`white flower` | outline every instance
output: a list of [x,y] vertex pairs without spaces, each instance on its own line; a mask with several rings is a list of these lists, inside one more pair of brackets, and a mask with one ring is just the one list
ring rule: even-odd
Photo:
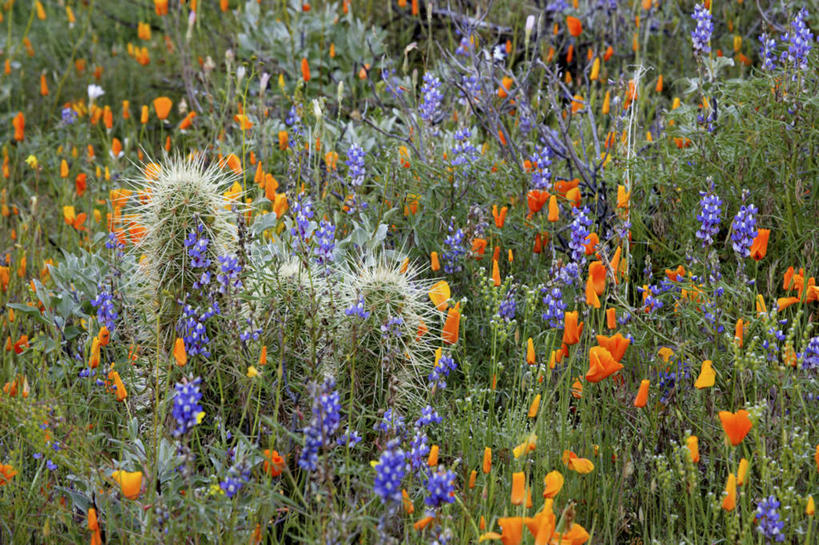
[[88,93],[89,101],[93,103],[96,99],[106,93],[100,86],[93,84],[88,85]]

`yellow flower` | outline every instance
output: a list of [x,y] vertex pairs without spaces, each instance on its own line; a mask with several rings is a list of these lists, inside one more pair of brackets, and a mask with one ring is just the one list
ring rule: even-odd
[[39,164],[37,159],[35,155],[32,154],[27,157],[25,161],[31,168],[36,170],[38,168]]
[[259,375],[257,368],[253,366],[249,366],[247,369],[247,373],[246,373],[249,378],[253,378]]

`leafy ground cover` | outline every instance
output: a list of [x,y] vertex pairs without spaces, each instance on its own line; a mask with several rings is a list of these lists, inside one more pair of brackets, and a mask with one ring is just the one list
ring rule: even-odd
[[574,545],[620,543],[816,543],[815,500],[819,491],[819,334],[817,328],[819,86],[815,7],[793,2],[596,1],[511,2],[194,0],[6,0],[0,7],[6,28],[0,89],[3,168],[0,184],[0,340],[0,543],[477,543]]

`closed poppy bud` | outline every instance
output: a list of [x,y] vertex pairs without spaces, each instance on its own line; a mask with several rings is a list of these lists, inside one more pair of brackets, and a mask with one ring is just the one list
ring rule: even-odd
[[438,465],[438,461],[439,449],[438,445],[432,445],[428,457],[427,464],[430,468]]
[[616,309],[612,307],[606,310],[606,315],[607,327],[610,329],[615,329],[617,325],[616,314]]
[[182,338],[176,338],[173,354],[177,365],[181,367],[185,365],[187,361],[186,351],[184,341]]
[[544,487],[543,498],[554,498],[559,492],[561,490],[564,483],[564,478],[560,472],[556,470],[547,473],[544,479]]
[[454,308],[450,308],[447,313],[447,317],[442,332],[442,340],[448,344],[453,344],[457,343],[459,336],[459,325],[461,316],[460,311],[460,302]]
[[739,347],[743,347],[744,331],[744,322],[741,318],[737,320],[735,331],[735,339],[737,342]]
[[657,81],[656,85],[655,90],[657,93],[661,93],[663,90],[663,76],[664,75],[660,74]]
[[261,367],[267,364],[267,349],[266,345],[263,345],[260,354],[259,358],[258,363]]
[[573,345],[578,343],[583,329],[583,325],[582,321],[578,326],[578,319],[579,315],[578,311],[564,312],[564,330],[562,342],[567,345]]
[[648,397],[650,382],[647,378],[641,381],[639,390],[637,395],[633,403],[634,406],[638,408],[642,408],[646,405]]
[[501,280],[499,271],[499,267],[497,259],[493,259],[492,273],[493,283],[494,287],[499,287],[501,284]]
[[556,195],[551,195],[549,199],[548,212],[548,216],[547,218],[549,222],[557,222],[559,219],[559,208]]
[[700,460],[700,456],[698,446],[698,437],[691,435],[686,440],[686,444],[690,454],[693,463],[698,463]]
[[149,119],[149,109],[147,105],[143,105],[141,109],[141,114],[140,121],[142,125],[147,124],[147,123]]
[[541,399],[541,395],[537,394],[532,402],[530,406],[527,414],[528,418],[535,418],[537,415]]
[[749,417],[749,412],[743,409],[733,413],[726,411],[719,411],[719,417],[727,438],[733,446],[739,445],[751,429],[753,425]]
[[24,140],[25,118],[24,114],[22,112],[18,112],[12,121],[13,126],[14,130],[14,140],[18,142]]
[[749,463],[747,459],[743,458],[740,461],[737,473],[737,485],[742,486],[745,484],[747,476],[749,469]]
[[770,229],[759,229],[757,234],[752,243],[750,250],[750,255],[754,260],[759,261],[766,256],[767,249],[770,233]]
[[306,58],[302,58],[301,63],[301,69],[303,80],[307,83],[311,78],[310,70],[308,62]]
[[590,81],[595,81],[599,78],[600,62],[600,58],[595,56],[592,66],[591,72],[589,77]]
[[402,489],[402,502],[405,513],[409,514],[413,514],[415,510],[412,502],[406,489]]
[[492,465],[492,453],[491,448],[485,447],[483,456],[482,469],[483,473],[486,474],[490,473]]
[[527,340],[526,363],[530,365],[535,365],[535,351],[533,343],[533,339],[531,337]]
[[170,112],[173,102],[167,97],[157,97],[153,102],[154,107],[157,117],[161,120],[165,120],[168,116]]
[[468,485],[471,490],[475,487],[477,476],[477,471],[473,469],[470,473]]
[[90,531],[98,531],[99,529],[97,513],[95,508],[92,507],[88,509],[87,516],[87,529]]
[[514,505],[521,505],[525,498],[526,493],[525,486],[525,476],[524,472],[515,472],[512,476],[512,482],[511,503]]
[[440,270],[440,265],[438,257],[438,253],[436,251],[432,251],[430,254],[430,267],[432,271],[436,271]]
[[811,494],[810,496],[809,494],[806,506],[805,513],[808,516],[813,517],[815,513],[815,503],[813,498]]
[[94,337],[92,341],[91,354],[90,353],[89,366],[90,368],[94,369],[98,367],[100,362],[100,341],[98,337]]
[[281,130],[278,134],[278,139],[279,149],[283,151],[288,149],[288,140],[289,140],[287,131]]
[[608,115],[610,111],[610,91],[607,90],[605,94],[603,104],[601,109],[601,113],[604,115]]
[[737,493],[736,488],[736,477],[733,473],[728,475],[725,488],[725,493],[722,504],[722,508],[727,511],[732,511],[736,506],[736,497]]

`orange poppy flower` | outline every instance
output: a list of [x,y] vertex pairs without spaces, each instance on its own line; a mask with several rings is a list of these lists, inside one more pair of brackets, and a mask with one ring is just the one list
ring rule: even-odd
[[499,269],[498,260],[493,258],[492,276],[493,280],[493,284],[496,288],[501,285],[501,281]]
[[165,120],[168,116],[172,107],[173,103],[171,99],[167,97],[162,96],[154,99],[153,104],[157,117],[161,120]]
[[526,363],[530,365],[534,365],[536,357],[534,347],[533,340],[530,336],[527,341]]
[[537,415],[541,399],[541,394],[537,394],[533,400],[529,408],[527,415],[528,418],[535,418]]
[[715,372],[713,369],[711,360],[705,360],[702,364],[700,373],[695,383],[695,388],[702,389],[712,387],[715,382]]
[[574,37],[578,37],[582,32],[582,23],[578,18],[571,16],[566,17],[566,22],[570,35]]
[[562,457],[562,461],[571,470],[581,474],[587,474],[594,470],[594,464],[588,459],[579,457],[573,452],[569,450],[564,450]]
[[518,545],[522,542],[524,517],[503,517],[498,519],[498,523],[503,533],[489,532],[482,535],[479,539],[480,542],[490,539],[500,539],[503,545]]
[[665,269],[665,273],[668,278],[673,282],[678,282],[684,279],[686,273],[685,268],[680,264],[676,269],[670,270],[672,269]]
[[267,349],[266,345],[263,345],[261,349],[259,358],[258,363],[261,367],[267,364]]
[[443,311],[447,309],[447,303],[451,296],[451,291],[447,281],[441,280],[431,287],[428,293],[430,299],[439,311]]
[[643,408],[647,403],[648,395],[649,391],[650,381],[646,379],[641,381],[638,393],[633,403],[634,406],[638,408]]
[[431,253],[430,251],[430,267],[432,271],[436,271],[440,270],[440,265],[438,257],[438,253],[436,251],[432,251]]
[[688,449],[693,463],[697,463],[700,461],[700,457],[698,445],[698,437],[691,435],[686,440],[686,445]]
[[25,117],[22,112],[18,112],[16,116],[13,118],[12,122],[14,130],[14,140],[18,142],[24,140],[25,124]]
[[124,385],[118,372],[114,371],[110,371],[108,379],[114,383],[113,389],[115,394],[116,401],[124,401],[127,397],[127,391]]
[[622,364],[615,360],[610,351],[602,346],[593,346],[589,352],[590,366],[589,370],[585,376],[586,380],[593,383],[599,382],[623,368]]
[[281,218],[286,211],[287,211],[289,206],[287,198],[285,193],[277,193],[273,202],[273,211],[276,215],[277,218]]
[[521,505],[525,498],[526,491],[525,480],[525,476],[524,472],[515,472],[512,476],[512,482],[511,503],[514,505]]
[[766,256],[767,249],[770,233],[770,229],[759,229],[757,234],[752,243],[750,250],[750,255],[754,260],[759,261]]
[[599,238],[597,234],[593,232],[589,234],[586,238],[587,242],[583,245],[584,247],[584,255],[591,255],[595,253],[597,245],[599,244]]
[[264,456],[265,460],[263,466],[264,471],[274,478],[280,475],[285,467],[285,461],[276,450],[264,449]]
[[287,131],[283,130],[278,132],[278,141],[279,149],[283,151],[288,149],[288,145],[289,139]]
[[0,464],[0,486],[6,485],[18,472],[9,464]]
[[728,439],[733,446],[739,445],[751,429],[753,425],[749,417],[749,412],[743,409],[733,413],[726,411],[719,411],[719,417],[726,435]]
[[176,338],[173,354],[177,366],[185,366],[187,361],[187,357],[186,352],[184,341],[182,338]]
[[550,222],[557,222],[559,219],[559,208],[556,195],[551,195],[549,198],[549,203],[547,220]]
[[742,486],[745,484],[747,477],[749,469],[749,461],[743,457],[739,462],[739,466],[737,472],[737,485]]
[[785,309],[792,305],[800,302],[800,297],[783,297],[777,299],[777,307],[780,312]]
[[415,510],[414,506],[406,489],[402,489],[402,500],[404,511],[408,514],[413,514]]
[[616,313],[616,309],[612,307],[606,310],[606,317],[607,327],[610,329],[615,329],[617,325]]
[[99,342],[100,340],[100,345],[104,347],[108,345],[110,341],[110,333],[107,326],[102,326],[98,334]]
[[571,312],[564,312],[564,330],[562,342],[567,345],[573,345],[578,343],[583,329],[583,322],[578,323],[578,319],[579,315],[578,311],[573,311]]
[[597,334],[596,339],[599,345],[607,349],[616,361],[620,362],[626,350],[630,344],[630,339],[625,337],[622,334],[618,333],[615,335],[610,337]]
[[135,472],[128,472],[121,470],[117,470],[110,475],[120,486],[123,496],[129,499],[134,500],[139,497],[142,487],[143,473],[139,471]]
[[744,332],[744,322],[741,318],[737,320],[735,331],[735,339],[738,343],[738,346],[741,347],[743,346]]
[[302,58],[301,63],[301,69],[303,80],[307,83],[311,78],[310,70],[308,62],[306,58]]
[[508,209],[508,207],[504,206],[498,211],[497,205],[493,205],[492,211],[496,227],[501,228],[504,226],[505,221]]
[[549,199],[549,193],[544,190],[539,190],[530,190],[527,194],[527,204],[529,209],[532,214],[539,212]]
[[727,511],[731,511],[735,509],[736,505],[737,492],[736,487],[737,484],[735,475],[732,473],[728,475],[726,482],[725,493],[722,503],[722,508]]
[[606,269],[601,261],[592,261],[589,266],[589,281],[593,288],[595,293],[599,296],[605,292],[606,280]]
[[544,479],[544,487],[543,498],[554,498],[559,493],[563,486],[564,482],[564,478],[560,472],[556,470],[547,473]]
[[454,308],[450,308],[447,313],[447,317],[442,332],[442,340],[448,344],[453,344],[457,343],[459,336],[459,326],[461,314],[460,313],[460,302]]
[[438,445],[432,445],[428,457],[427,464],[430,468],[438,465],[439,448]]
[[[478,256],[483,256],[487,245],[487,240],[482,238],[475,238],[472,242],[472,252]],[[480,259],[480,257],[477,258]]]
[[89,368],[95,369],[99,366],[100,360],[100,341],[98,337],[94,337],[92,341],[91,353],[89,360]]
[[485,447],[483,456],[482,467],[482,473],[486,474],[490,473],[492,465],[492,451],[490,447]]

